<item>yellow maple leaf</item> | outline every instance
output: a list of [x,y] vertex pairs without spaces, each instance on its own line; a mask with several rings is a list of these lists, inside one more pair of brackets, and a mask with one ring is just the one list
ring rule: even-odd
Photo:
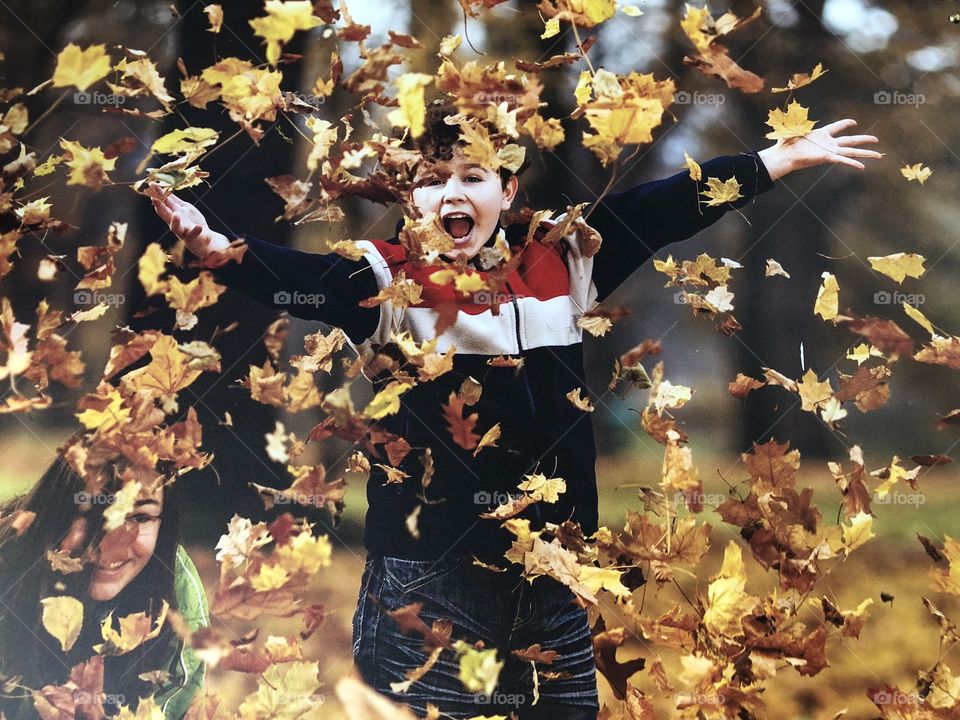
[[167,258],[159,243],[153,242],[146,249],[138,261],[138,277],[148,297],[163,291],[168,283],[159,280],[160,276],[164,274]]
[[844,553],[848,554],[853,550],[863,545],[875,536],[872,530],[873,517],[869,514],[861,511],[850,519],[850,525],[842,525],[842,535],[844,547]]
[[825,271],[822,275],[823,283],[819,289],[814,308],[814,314],[818,314],[825,320],[833,320],[837,317],[838,311],[838,303],[839,287],[836,277],[830,273]]
[[387,415],[394,414],[400,410],[400,402],[399,397],[414,386],[409,383],[405,383],[397,381],[393,381],[385,388],[378,393],[364,410],[363,414],[373,420],[380,419]]
[[578,578],[579,582],[592,592],[597,593],[602,589],[609,591],[619,600],[629,599],[631,592],[622,582],[623,571],[612,568],[600,568],[592,566],[581,566]]
[[60,145],[67,153],[65,163],[71,170],[66,185],[85,185],[97,189],[105,182],[109,182],[106,172],[115,168],[116,158],[106,158],[103,152],[99,147],[85,148],[76,142],[60,139]]
[[52,87],[61,87],[74,86],[83,91],[107,75],[111,69],[111,61],[106,52],[106,46],[102,44],[95,44],[82,51],[78,45],[71,43],[57,55],[57,64],[53,76]]
[[193,313],[202,308],[212,306],[226,289],[226,287],[215,282],[212,273],[203,270],[196,278],[185,284],[173,275],[167,282],[164,291],[165,297],[170,306],[186,313]]
[[923,185],[928,178],[932,175],[932,171],[929,167],[925,166],[921,163],[916,163],[918,164],[904,166],[901,170],[902,175],[909,181],[916,181]]
[[104,643],[92,646],[94,650],[103,654],[112,655],[120,655],[125,654],[139,647],[145,642],[158,636],[165,622],[169,609],[168,601],[164,600],[155,620],[145,612],[137,612],[119,618],[119,632],[113,628],[113,612],[109,613],[101,624],[101,633]]
[[705,203],[709,206],[718,206],[728,202],[734,202],[742,197],[740,192],[741,186],[735,177],[730,178],[726,181],[722,181],[715,177],[710,177],[706,179],[707,190],[701,192],[700,194],[710,199]]
[[129,372],[122,379],[123,385],[133,391],[147,389],[152,390],[165,397],[173,395],[193,383],[203,370],[190,363],[191,357],[182,351],[173,337],[166,335],[160,335],[150,349],[151,361],[147,366]]
[[787,140],[802,137],[810,133],[813,129],[817,121],[808,120],[808,109],[802,106],[797,101],[793,101],[789,104],[786,114],[778,108],[769,111],[768,120],[766,124],[773,128],[772,132],[766,134],[765,138],[778,140],[782,139]]
[[256,35],[265,39],[267,43],[267,60],[270,65],[275,65],[279,59],[282,45],[290,40],[297,30],[308,30],[324,23],[321,19],[313,15],[313,6],[310,0],[266,0],[264,8],[268,15],[248,21]]
[[401,126],[410,128],[411,136],[417,139],[424,131],[425,111],[425,100],[424,95],[425,87],[434,81],[434,76],[421,73],[405,73],[394,79],[398,89],[398,96],[399,108],[390,112],[387,119],[395,126]]
[[745,593],[746,576],[741,550],[738,544],[731,540],[726,547],[722,566],[719,573],[708,587],[707,607],[703,617],[704,624],[710,632],[729,637],[737,637],[743,635],[741,621],[752,609],[756,603],[756,599]]
[[64,652],[69,651],[78,638],[83,621],[83,606],[81,602],[72,596],[58,596],[45,598],[40,601],[43,609],[41,619],[44,628],[55,638],[59,641]]
[[681,21],[681,27],[698,51],[705,52],[716,36],[707,32],[713,19],[708,7],[697,8],[686,4],[685,14]]
[[822,381],[818,381],[817,375],[812,369],[808,369],[797,385],[798,390],[802,403],[801,409],[805,411],[816,412],[817,408],[823,408],[833,395],[829,380]]
[[885,256],[872,256],[867,258],[873,269],[889,277],[897,282],[902,283],[905,277],[920,278],[927,270],[922,266],[925,261],[924,256],[918,254],[901,252]]
[[251,588],[259,592],[265,592],[282,588],[289,581],[290,577],[286,569],[278,565],[270,565],[264,564],[260,568],[258,573],[250,579]]
[[524,476],[527,478],[517,486],[525,492],[530,494],[535,500],[550,503],[556,503],[559,499],[559,494],[566,491],[566,482],[561,478],[548,478],[541,473],[534,473],[536,474]]
[[807,86],[828,72],[823,69],[822,63],[818,63],[811,72],[810,74],[802,73],[794,73],[788,81],[787,86],[778,88],[772,88],[771,92],[776,93],[795,90]]
[[189,127],[184,129],[176,129],[156,139],[151,146],[150,152],[157,154],[180,154],[192,152],[215,144],[219,136],[219,132],[210,128],[196,127]]
[[105,399],[109,399],[109,403],[101,410],[89,408],[76,415],[78,419],[88,430],[97,428],[106,429],[124,421],[129,417],[130,409],[122,406],[123,398],[115,387],[111,387],[107,394]]

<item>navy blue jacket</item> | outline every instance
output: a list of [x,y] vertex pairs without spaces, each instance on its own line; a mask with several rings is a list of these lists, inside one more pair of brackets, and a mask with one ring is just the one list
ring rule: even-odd
[[[483,297],[460,298],[456,323],[438,337],[437,351],[456,347],[452,370],[401,395],[401,410],[379,422],[380,426],[407,439],[413,449],[399,467],[410,476],[402,483],[385,483],[385,472],[375,467],[368,482],[365,545],[370,553],[417,559],[436,558],[448,552],[471,554],[489,561],[501,558],[512,538],[497,521],[478,517],[518,491],[524,475],[536,472],[565,479],[567,488],[556,504],[536,503],[521,514],[535,527],[572,518],[589,535],[597,529],[596,451],[590,415],[577,409],[564,396],[573,389],[586,387],[580,330],[575,319],[604,299],[661,247],[689,237],[717,221],[730,207],[697,206],[704,183],[694,183],[686,171],[606,196],[593,211],[588,222],[603,238],[600,251],[588,258],[579,233],[572,233],[557,245],[528,244],[519,267],[508,280],[496,312]],[[407,331],[418,343],[433,337],[437,305],[452,298],[450,286],[436,286],[425,279],[429,273],[408,263],[404,249],[396,239],[358,242],[367,254],[360,260],[306,253],[247,237],[249,248],[242,264],[231,264],[216,270],[217,280],[267,305],[342,328],[352,342],[372,348],[389,341],[392,333]],[[471,376],[484,387],[480,401],[465,411],[478,414],[477,433],[481,435],[497,421],[502,425],[498,446],[482,449],[477,456],[453,443],[440,407]],[[738,208],[774,185],[756,153],[714,158],[702,165],[703,177],[738,178],[743,198],[731,205]],[[399,270],[425,287],[420,305],[410,308],[360,307],[359,303],[387,286]],[[275,302],[278,293],[324,294],[323,304],[288,305]],[[431,447],[435,470],[432,482],[423,490],[421,456],[424,447]],[[500,355],[524,358],[522,369],[489,366],[487,360]],[[513,226],[504,229],[511,247],[520,248],[528,228]],[[419,507],[416,537],[407,529],[406,519]],[[373,377],[374,390],[382,389],[392,377]]]

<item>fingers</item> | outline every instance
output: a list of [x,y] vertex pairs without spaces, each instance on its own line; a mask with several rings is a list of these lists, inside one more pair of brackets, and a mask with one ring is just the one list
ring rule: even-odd
[[860,162],[844,156],[839,154],[834,156],[834,163],[839,164],[846,165],[862,171],[865,170],[865,166]]
[[836,139],[837,144],[843,146],[857,145],[867,143],[874,143],[879,142],[877,136],[867,135],[851,135],[838,137]]
[[836,133],[854,126],[857,125],[856,120],[849,118],[846,119],[838,120],[823,127],[823,129],[832,135]]
[[841,147],[837,152],[842,155],[848,157],[874,158],[878,159],[883,157],[883,154],[875,151],[862,148],[849,147]]

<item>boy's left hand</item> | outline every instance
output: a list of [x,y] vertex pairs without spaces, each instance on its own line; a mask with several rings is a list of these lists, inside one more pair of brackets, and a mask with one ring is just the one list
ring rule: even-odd
[[779,140],[777,144],[758,153],[772,180],[776,180],[796,170],[828,163],[836,163],[850,166],[863,171],[866,167],[855,158],[881,158],[881,153],[860,147],[863,143],[878,143],[878,138],[872,135],[837,135],[857,124],[854,119],[843,119],[812,131],[804,137],[787,140]]

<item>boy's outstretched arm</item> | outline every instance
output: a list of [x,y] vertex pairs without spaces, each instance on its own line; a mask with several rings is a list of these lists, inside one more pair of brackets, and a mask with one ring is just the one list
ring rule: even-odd
[[[232,262],[211,270],[218,281],[266,305],[302,318],[316,320],[339,327],[355,342],[361,342],[374,334],[380,319],[380,309],[359,307],[359,302],[378,293],[377,280],[367,260],[352,261],[333,253],[326,255],[307,253],[279,246],[251,237],[246,237],[247,250],[241,263]],[[159,186],[151,184],[149,192],[155,211],[176,236],[184,240],[190,251],[201,258],[230,247],[230,238],[211,229],[201,211],[193,205],[172,194],[165,195]]]
[[[602,300],[656,252],[668,244],[686,239],[712,224],[732,208],[739,208],[760,194],[774,187],[774,182],[795,170],[830,163],[846,165],[862,170],[865,166],[856,158],[880,158],[881,154],[860,146],[878,141],[873,135],[839,135],[843,131],[857,124],[853,119],[844,119],[815,130],[805,137],[778,142],[765,150],[715,158],[701,165],[703,181],[694,182],[685,170],[667,178],[646,183],[606,196],[592,209],[587,222],[602,235],[603,245],[594,259],[593,278],[598,290],[598,300]],[[734,202],[712,207],[707,206],[702,195],[710,176],[724,181],[735,177],[740,185],[741,198]]]

